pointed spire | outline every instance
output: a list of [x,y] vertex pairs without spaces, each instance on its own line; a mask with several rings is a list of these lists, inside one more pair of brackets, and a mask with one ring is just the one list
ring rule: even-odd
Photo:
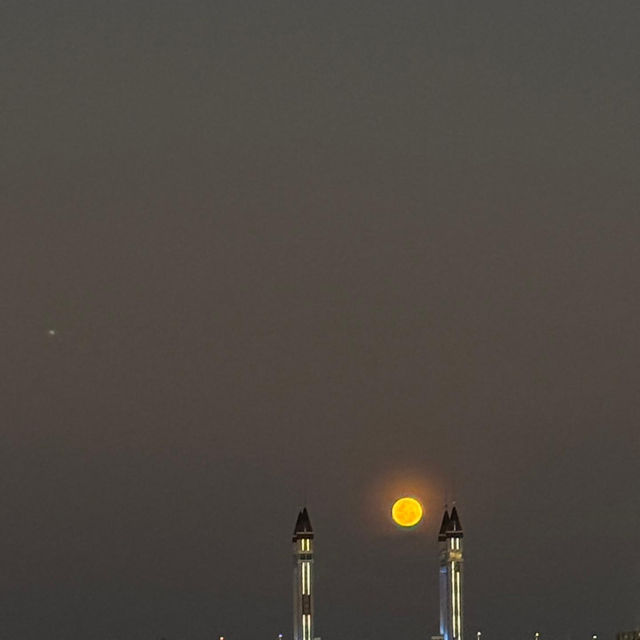
[[299,540],[301,538],[313,538],[313,530],[306,506],[299,512],[294,529],[293,536],[293,541]]
[[456,507],[454,506],[451,512],[450,525],[448,533],[448,537],[463,538],[463,532],[462,528]]
[[449,529],[450,523],[450,517],[447,509],[445,508],[439,533],[438,538],[439,541],[445,541],[447,537],[447,533]]

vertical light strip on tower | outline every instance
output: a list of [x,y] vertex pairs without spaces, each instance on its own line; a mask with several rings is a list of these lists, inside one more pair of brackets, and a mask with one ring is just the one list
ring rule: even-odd
[[451,514],[445,509],[441,526],[438,537],[440,544],[440,635],[446,640],[463,640],[463,547],[462,543],[463,533],[456,507],[452,508]]
[[314,613],[313,598],[313,541],[314,535],[306,507],[299,512],[293,535],[293,558],[294,564],[293,587],[293,640],[313,640],[313,617]]

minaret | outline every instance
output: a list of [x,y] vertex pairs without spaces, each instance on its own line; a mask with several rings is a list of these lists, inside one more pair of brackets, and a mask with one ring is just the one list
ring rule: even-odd
[[446,640],[463,640],[463,546],[462,542],[463,532],[455,505],[450,513],[445,509],[438,537],[440,545],[440,635]]
[[293,583],[293,627],[294,631],[293,640],[313,640],[314,615],[313,596],[313,542],[314,534],[306,507],[299,512],[293,534],[293,558],[294,562]]

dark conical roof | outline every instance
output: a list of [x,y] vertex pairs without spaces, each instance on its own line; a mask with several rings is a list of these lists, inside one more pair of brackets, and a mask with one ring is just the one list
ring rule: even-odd
[[463,532],[462,528],[456,507],[454,506],[451,512],[450,522],[449,533],[448,537],[463,537]]
[[440,529],[439,531],[438,540],[441,541],[447,540],[446,539],[450,524],[450,517],[447,509],[445,509]]
[[307,510],[305,506],[299,513],[297,519],[294,529],[293,536],[293,540],[295,541],[303,537],[306,538],[313,538],[313,530]]
[[450,538],[463,538],[463,532],[456,506],[453,506],[450,515],[446,508],[443,516],[442,523],[439,531],[438,540],[441,542],[445,541]]

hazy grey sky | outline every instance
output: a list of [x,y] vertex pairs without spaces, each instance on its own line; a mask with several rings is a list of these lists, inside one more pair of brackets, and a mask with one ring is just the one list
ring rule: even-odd
[[[456,498],[466,533],[466,633],[481,629],[486,640],[526,640],[537,630],[550,640],[580,640],[640,625],[639,397],[640,5],[632,1],[341,2],[5,0],[0,8],[1,166],[0,179],[1,406],[0,487],[0,637],[15,640],[211,639],[247,640],[291,635],[290,536],[298,509],[306,498],[317,535],[317,632],[326,640],[426,639],[437,629],[437,529],[445,496]],[[419,493],[427,503],[428,521],[414,533],[398,532],[387,521],[391,498],[401,490]]]

